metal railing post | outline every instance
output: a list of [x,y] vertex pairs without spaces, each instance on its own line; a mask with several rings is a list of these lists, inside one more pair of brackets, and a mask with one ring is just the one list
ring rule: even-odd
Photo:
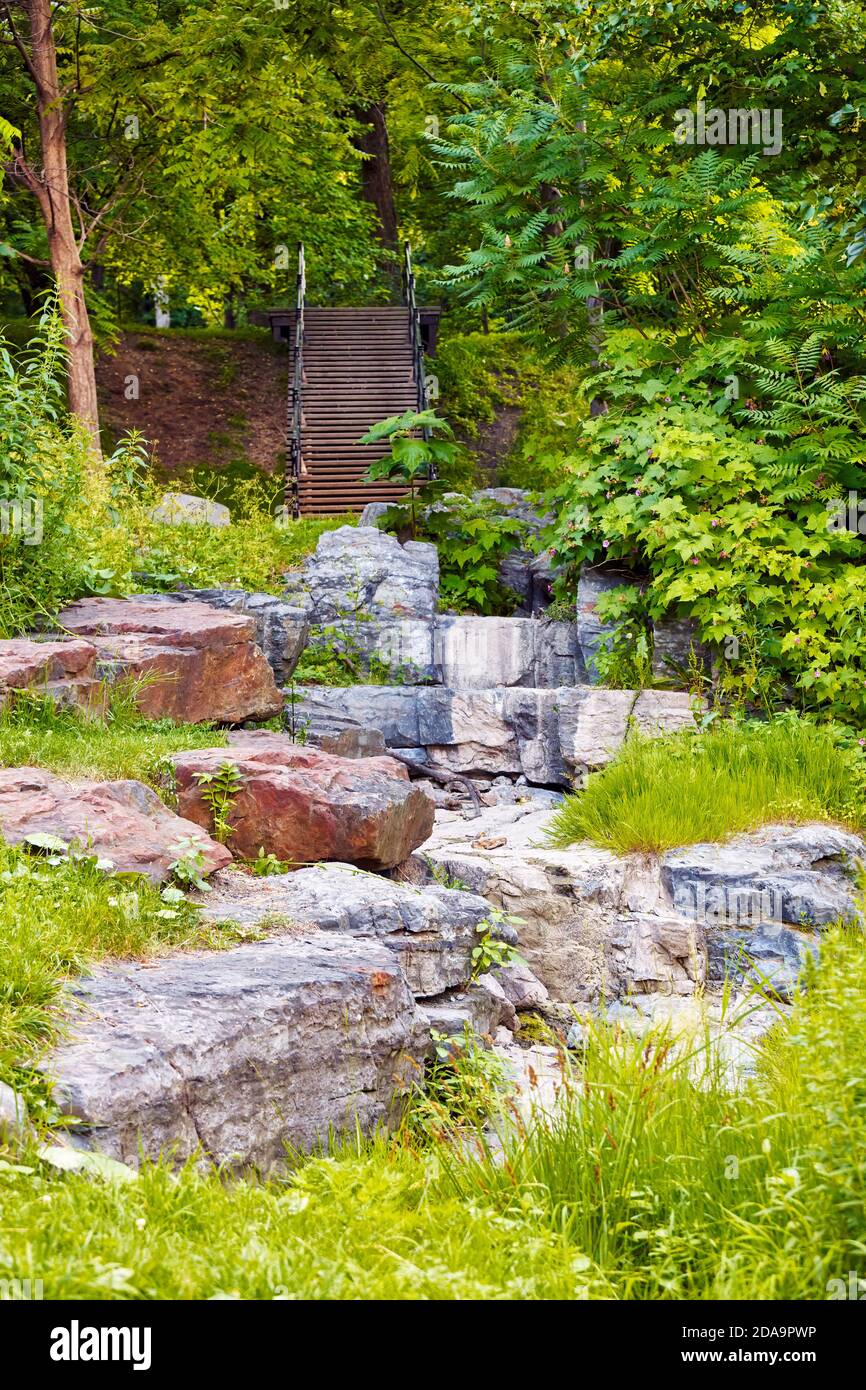
[[[415,282],[410,245],[407,240],[404,244],[404,261],[402,274],[404,299],[409,311],[411,348],[412,346],[413,369],[416,385],[417,408],[420,414],[428,408],[423,342],[420,329],[420,317],[416,301]],[[430,480],[435,480],[438,471],[432,464],[429,471]],[[430,430],[425,426],[421,432],[425,440],[430,439]]]
[[298,519],[300,512],[300,482],[302,466],[302,399],[303,377],[304,319],[306,284],[304,245],[299,245],[293,349],[293,375],[292,410],[290,416],[284,499],[286,514]]

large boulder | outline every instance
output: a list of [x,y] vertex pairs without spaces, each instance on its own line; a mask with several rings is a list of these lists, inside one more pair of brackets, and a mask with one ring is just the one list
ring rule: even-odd
[[344,526],[324,533],[320,538],[315,553],[302,569],[287,576],[286,594],[295,604],[310,599],[312,622],[326,625],[351,617],[386,619],[432,618],[437,608],[439,567],[436,547],[428,543],[408,541],[403,545],[394,537],[373,527]]
[[204,603],[170,601],[156,595],[129,599],[91,598],[81,600],[59,613],[58,624],[68,632],[88,639],[97,649],[102,663],[115,677],[124,676],[142,682],[135,695],[140,709],[149,718],[170,717],[178,721],[232,723],[268,718],[281,711],[282,701],[271,668],[256,643],[254,619],[232,612],[222,612]]
[[403,685],[439,685],[458,690],[517,686],[538,688],[576,685],[582,669],[578,658],[576,624],[516,618],[441,615],[433,619],[377,619],[344,621],[336,628],[328,627],[313,635],[313,643],[341,647],[361,665],[369,667],[373,658],[387,669],[389,683]]
[[524,618],[510,618],[457,616],[439,618],[434,635],[435,651],[443,685],[455,689],[481,689],[504,686],[551,688],[577,685],[581,673],[578,660],[576,623],[547,622]]
[[420,1074],[429,1037],[408,985],[391,952],[378,944],[318,933],[301,940],[287,934],[222,952],[184,954],[149,963],[102,966],[67,989],[72,1013],[69,1035],[46,1064],[60,1109],[83,1122],[73,1131],[73,1142],[133,1165],[168,1152],[179,1163],[198,1153],[215,1163],[268,1170],[286,1163],[292,1150],[308,1151],[357,1126],[366,1134],[399,1118],[407,1089]]
[[260,847],[282,860],[303,863],[338,860],[377,870],[393,867],[427,839],[433,826],[434,807],[424,793],[410,784],[405,766],[390,757],[346,758],[294,743],[286,736],[260,731],[229,735],[229,746],[189,751],[173,756],[180,813],[206,828],[213,822],[201,779],[232,763],[242,782],[228,814],[233,831],[228,842],[236,854],[255,859]]
[[587,1002],[656,993],[689,995],[702,985],[719,988],[725,980],[751,979],[768,993],[789,998],[806,955],[814,951],[822,925],[858,916],[853,866],[866,860],[866,842],[846,830],[818,823],[799,826],[767,826],[724,843],[694,845],[657,856],[619,855],[583,842],[562,850],[545,844],[549,813],[526,806],[490,808],[470,823],[448,812],[441,813],[423,856],[414,856],[399,872],[411,881],[426,882],[433,872],[453,878],[521,920],[520,952],[556,1001]]
[[190,840],[201,851],[204,874],[225,866],[232,859],[229,851],[194,824],[169,810],[152,789],[137,781],[98,782],[90,781],[69,782],[41,768],[25,767],[0,769],[0,835],[9,844],[25,843],[35,836],[55,836],[69,846],[110,861],[117,871],[141,873],[157,884],[169,877],[171,867],[189,846]]
[[97,650],[92,644],[82,639],[47,638],[43,639],[20,638],[0,641],[0,708],[7,703],[15,692],[29,690],[48,697],[61,707],[76,706],[92,713],[102,712],[105,704],[105,689],[96,672]]
[[257,642],[271,666],[278,685],[287,684],[308,641],[310,625],[309,616],[309,603],[305,597],[300,604],[285,601],[271,594],[234,589],[184,589],[176,597],[182,600],[202,602],[219,609],[235,612],[254,619]]
[[255,878],[229,869],[218,875],[203,907],[204,917],[216,921],[234,921],[257,928],[281,919],[312,930],[332,932],[359,939],[374,939],[393,950],[415,996],[425,999],[465,985],[471,974],[473,948],[477,943],[476,928],[489,917],[489,904],[477,895],[433,884],[423,889],[364,873],[346,864],[313,865],[287,874]]

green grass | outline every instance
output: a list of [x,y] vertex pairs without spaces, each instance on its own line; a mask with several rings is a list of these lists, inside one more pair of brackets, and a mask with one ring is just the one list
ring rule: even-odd
[[[264,508],[242,516],[234,514],[231,526],[220,528],[203,525],[167,525],[151,522],[144,507],[125,507],[121,523],[114,532],[106,532],[99,541],[98,564],[114,573],[121,593],[174,588],[179,582],[195,588],[230,587],[280,594],[285,573],[298,567],[315,549],[320,536],[325,532],[358,521],[355,515],[307,518],[281,526]],[[132,582],[129,572],[130,546],[135,557],[136,580]],[[235,497],[244,485],[239,483]]]
[[135,711],[133,688],[121,686],[112,689],[106,720],[92,719],[75,710],[58,710],[50,700],[30,694],[19,696],[15,704],[0,711],[0,766],[40,766],[65,777],[104,780],[136,779],[150,784],[166,798],[168,763],[170,754],[192,748],[222,746],[227,743],[226,732],[205,724],[180,726],[167,719],[148,722]]
[[84,972],[95,960],[107,958],[140,958],[186,947],[232,944],[239,939],[238,929],[201,923],[196,909],[184,901],[165,903],[156,889],[143,880],[119,881],[96,869],[92,861],[51,864],[42,856],[0,843],[0,1078],[18,1086],[63,1025],[56,1005],[64,978]]
[[734,1092],[698,1039],[692,1051],[671,1049],[664,1033],[639,1042],[604,1028],[591,1035],[583,1064],[556,1119],[506,1131],[500,1160],[478,1143],[455,1142],[445,1128],[423,1143],[410,1131],[307,1161],[289,1178],[256,1184],[186,1169],[178,1176],[156,1165],[128,1183],[51,1171],[26,1151],[0,1163],[0,1278],[42,1278],[46,1298],[207,1298],[219,1294],[244,1298],[415,1299],[826,1299],[830,1280],[866,1274],[862,1236],[866,1201],[866,948],[860,933],[831,928],[806,993],[759,1053],[756,1079]]
[[790,714],[765,722],[720,722],[699,733],[687,733],[656,740],[632,734],[612,763],[589,778],[585,790],[567,799],[551,819],[550,843],[563,847],[585,839],[623,854],[632,851],[656,852],[691,843],[720,839],[773,822],[835,821],[859,830],[866,826],[866,759],[848,730],[813,723]]

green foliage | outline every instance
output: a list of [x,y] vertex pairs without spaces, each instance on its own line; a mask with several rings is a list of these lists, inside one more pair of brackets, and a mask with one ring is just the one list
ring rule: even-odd
[[612,764],[590,776],[584,790],[566,799],[550,822],[550,842],[562,847],[586,839],[619,852],[656,852],[696,842],[722,840],[735,833],[776,822],[836,821],[861,831],[866,825],[866,754],[847,728],[816,724],[791,712],[766,721],[712,721],[702,730],[653,740],[632,732]]
[[201,792],[202,799],[211,812],[214,837],[221,843],[226,843],[232,833],[233,828],[229,819],[238,796],[245,783],[245,779],[236,764],[230,761],[225,761],[216,772],[199,772],[192,774]]
[[[834,50],[862,40],[862,24],[847,10],[827,10],[807,23],[799,10],[778,33],[761,37],[763,106],[776,109],[791,92],[780,163],[744,148],[694,149],[676,143],[674,113],[711,93],[714,106],[735,109],[752,54],[740,46],[740,21],[720,7],[702,15],[698,39],[690,26],[698,7],[689,3],[650,13],[636,7],[574,13],[565,31],[553,14],[525,32],[504,28],[493,41],[484,81],[462,87],[468,109],[452,118],[437,148],[444,165],[460,177],[453,192],[473,212],[477,243],[447,275],[472,305],[498,312],[507,304],[537,349],[580,369],[580,418],[564,430],[553,496],[560,513],[559,554],[572,593],[580,561],[615,557],[647,574],[650,616],[694,616],[703,639],[720,649],[738,644],[761,659],[741,674],[754,698],[770,705],[789,698],[857,725],[866,718],[863,653],[866,572],[859,535],[828,526],[828,512],[853,490],[866,491],[866,366],[861,325],[866,258],[848,254],[861,200],[853,123],[830,104],[845,93],[836,65],[815,57],[819,29]],[[660,52],[665,52],[665,84],[657,82]]]
[[61,324],[51,305],[29,343],[14,361],[0,339],[0,636],[12,636],[32,626],[37,619],[53,616],[65,603],[87,594],[112,595],[169,590],[181,583],[194,587],[233,586],[259,591],[281,592],[284,574],[312,551],[323,531],[357,521],[354,516],[310,518],[288,523],[273,515],[274,486],[254,478],[234,489],[235,518],[226,529],[194,524],[169,525],[152,520],[151,512],[161,492],[149,474],[142,440],[133,434],[106,462],[104,473],[92,470],[81,433],[65,419],[60,402],[59,374],[63,361]]
[[492,423],[500,406],[522,404],[527,351],[519,334],[509,332],[487,333],[454,333],[447,318],[443,323],[435,357],[428,360],[429,372],[437,378],[440,394],[439,408],[443,411],[456,434],[471,441],[477,438],[481,428]]
[[[519,597],[499,580],[499,565],[506,555],[518,547],[535,552],[540,544],[538,538],[520,518],[501,513],[495,501],[458,495],[441,496],[442,488],[428,486],[423,495],[424,506],[416,515],[418,537],[436,544],[440,569],[440,606],[443,611],[466,612],[490,615],[513,613]],[[409,526],[411,518],[405,505],[391,507],[379,522],[384,528],[401,532]]]
[[[590,1028],[579,1069],[563,1057],[560,1102],[553,1114],[497,1120],[494,1142],[479,1131],[502,1080],[486,1073],[489,1055],[474,1059],[472,1078],[461,1079],[454,1039],[436,1038],[443,1099],[394,1138],[337,1146],[331,1154],[306,1160],[285,1180],[238,1182],[190,1164],[179,1172],[145,1163],[137,1179],[121,1184],[82,1174],[53,1172],[26,1150],[0,1166],[0,1277],[41,1277],[46,1298],[209,1298],[412,1299],[825,1300],[850,1269],[864,1280],[861,1195],[866,1181],[866,1111],[861,1064],[866,1046],[866,951],[861,933],[831,928],[824,934],[819,965],[808,972],[808,989],[754,1054],[755,1076],[737,1087],[702,1029],[679,1044],[664,1030],[635,1038],[619,1029]],[[726,1013],[724,1030],[753,1005]]]
[[[588,409],[579,390],[579,374],[572,366],[552,366],[529,337],[515,331],[454,332],[447,317],[443,323],[435,357],[429,360],[428,371],[437,378],[440,395],[437,405],[465,446],[450,465],[440,467],[439,476],[449,489],[463,490],[492,484],[537,490],[555,485],[561,478],[561,450]],[[497,419],[515,413],[516,423],[501,434],[496,427]]]
[[59,377],[64,363],[63,332],[55,309],[49,304],[37,327],[31,326],[31,339],[27,348],[13,361],[9,343],[0,335],[0,636],[10,636],[35,615],[52,609],[65,600],[80,570],[75,537],[68,518],[81,491],[85,456],[82,438],[64,425]]
[[622,585],[600,595],[595,605],[598,618],[605,624],[613,624],[614,630],[601,644],[595,656],[595,663],[601,683],[611,688],[640,690],[652,684],[652,631],[647,615],[643,591],[637,585]]
[[201,840],[190,835],[181,838],[173,848],[176,857],[169,866],[174,879],[186,889],[206,893],[210,891],[210,886],[206,879],[207,863],[205,852]]
[[404,485],[409,491],[409,512],[412,537],[416,532],[416,501],[418,490],[442,467],[447,467],[453,460],[456,450],[450,425],[429,409],[424,411],[408,411],[399,416],[390,417],[376,424],[358,441],[362,444],[371,444],[386,440],[390,443],[390,454],[370,464],[362,478],[365,483],[387,481]]
[[271,852],[265,853],[263,846],[260,846],[255,860],[249,862],[249,869],[254,877],[267,877],[284,874],[290,871],[293,866],[290,862],[281,860]]
[[492,908],[487,918],[476,926],[475,933],[478,939],[472,950],[471,978],[474,980],[494,968],[511,964],[522,960],[515,947],[502,937],[500,930],[503,926],[522,926],[522,919],[505,914],[501,909]]
[[501,1110],[507,1088],[505,1068],[501,1059],[476,1036],[470,1025],[466,1023],[462,1033],[446,1034],[432,1029],[433,1057],[425,1072],[423,1090],[419,1089],[412,1102],[408,1120],[408,1128],[423,1137],[441,1140],[449,1130],[467,1128],[477,1130]]

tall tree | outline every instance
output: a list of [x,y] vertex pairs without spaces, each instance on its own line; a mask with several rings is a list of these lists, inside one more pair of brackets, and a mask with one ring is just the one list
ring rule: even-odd
[[[79,417],[89,433],[93,454],[100,456],[99,423],[93,348],[94,342],[85,294],[82,248],[99,219],[99,214],[88,218],[79,203],[77,209],[79,228],[75,229],[67,157],[67,95],[59,80],[51,0],[20,0],[16,6],[5,2],[1,9],[12,40],[35,90],[41,161],[38,167],[26,156],[23,144],[17,144],[10,170],[13,179],[22,182],[35,197],[43,219],[51,263],[60,296],[68,343],[68,387],[70,410]],[[18,26],[13,9],[20,11],[25,26]]]

